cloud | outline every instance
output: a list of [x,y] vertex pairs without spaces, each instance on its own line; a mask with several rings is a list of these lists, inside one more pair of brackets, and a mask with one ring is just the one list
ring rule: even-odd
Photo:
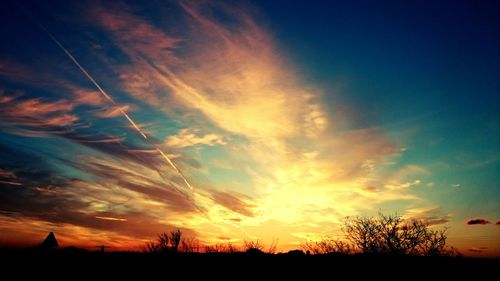
[[222,137],[214,133],[207,134],[200,136],[196,135],[192,130],[188,129],[182,129],[175,135],[167,137],[165,141],[165,145],[175,148],[180,148],[198,145],[206,145],[211,146],[218,145],[222,145],[227,144]]
[[178,46],[181,40],[168,35],[160,29],[150,24],[145,20],[133,15],[126,6],[117,4],[108,4],[108,6],[95,5],[93,9],[89,10],[91,18],[107,30],[112,33],[121,46],[133,47],[121,49],[125,51],[132,57],[136,55],[150,56],[152,54],[158,55],[157,59],[161,59],[163,63],[174,63],[178,61],[173,54],[174,49]]
[[[51,95],[62,96],[65,100],[69,100],[73,106],[84,105],[96,106],[103,105],[105,101],[100,93],[94,90],[82,87],[72,82],[58,71],[48,71],[42,68],[47,65],[36,62],[31,62],[27,65],[9,60],[0,60],[0,76],[9,81],[30,86],[30,91],[45,90],[50,89],[49,92]],[[14,92],[10,97],[4,94],[10,91],[1,88],[0,93],[0,104],[16,99],[22,95],[18,92]]]
[[94,106],[98,106],[104,104],[105,100],[104,99],[100,93],[94,90],[91,90],[83,88],[79,88],[72,85],[68,85],[67,87],[69,88],[74,95],[74,101],[78,104],[85,104]]
[[[175,227],[159,219],[166,213],[180,213],[193,212],[197,210],[192,200],[186,195],[162,183],[152,174],[143,173],[148,169],[141,170],[139,165],[132,170],[116,165],[112,167],[103,160],[84,161],[85,165],[74,163],[73,167],[92,175],[96,178],[92,181],[88,181],[63,177],[55,170],[41,157],[9,147],[0,146],[0,151],[3,156],[0,162],[0,166],[9,166],[9,170],[2,169],[4,175],[8,178],[19,180],[22,186],[13,186],[0,181],[0,205],[2,209],[3,215],[16,216],[20,215],[24,217],[46,222],[72,225],[86,228],[112,232],[142,239],[152,237],[158,233]],[[154,206],[157,211],[151,210]],[[186,228],[189,233],[193,232]]]
[[[429,172],[423,167],[410,164],[399,169],[387,168],[386,161],[396,162],[401,150],[381,127],[353,127],[351,117],[363,113],[323,100],[322,91],[304,79],[279,48],[257,14],[242,6],[213,2],[168,2],[153,12],[168,20],[151,20],[146,9],[137,10],[131,6],[105,2],[82,8],[86,26],[92,26],[84,36],[96,30],[101,48],[93,50],[88,56],[96,56],[107,76],[94,75],[120,100],[124,100],[138,113],[138,120],[155,123],[149,134],[153,143],[163,143],[171,157],[183,166],[182,171],[194,182],[195,192],[187,193],[178,187],[184,183],[162,161],[155,150],[110,118],[118,116],[119,107],[107,107],[100,95],[94,91],[66,81],[59,86],[64,90],[65,98],[21,98],[10,93],[0,99],[15,104],[28,100],[41,105],[38,119],[27,118],[28,111],[24,106],[21,117],[11,112],[10,104],[0,116],[10,118],[8,133],[34,137],[56,137],[57,157],[43,156],[39,164],[26,167],[7,165],[1,167],[18,175],[23,188],[17,191],[13,185],[3,190],[24,203],[17,206],[5,199],[0,200],[10,211],[21,213],[32,227],[35,219],[83,228],[82,235],[113,232],[124,240],[146,236],[174,225],[182,225],[211,240],[217,232],[232,237],[251,237],[264,228],[263,235],[290,234],[299,224],[307,232],[333,228],[346,216],[369,210],[386,201],[418,200],[408,189],[420,183]],[[441,212],[423,209],[411,214],[425,218],[432,224],[445,223],[449,217]],[[35,160],[29,155],[18,155],[19,159]],[[38,165],[43,168],[44,176],[37,174]],[[121,58],[110,58],[110,52]]]
[[112,221],[127,221],[127,219],[121,218],[110,217],[100,216],[95,216],[96,219],[98,219]]
[[[196,6],[185,3],[181,3],[185,15],[182,19],[186,32],[182,41],[123,9],[106,10],[101,7],[93,10],[91,15],[99,25],[111,32],[118,46],[129,56],[133,63],[131,71],[124,70],[124,87],[134,96],[170,112],[172,107],[172,98],[183,106],[199,111],[225,130],[253,137],[281,137],[308,133],[325,128],[326,119],[320,105],[314,101],[314,92],[301,87],[298,77],[277,53],[270,37],[243,10],[225,5],[209,4]],[[229,28],[209,16],[211,9],[218,9],[234,22],[233,28]],[[167,87],[173,95],[170,99],[165,99],[163,91],[156,90]],[[183,54],[176,51],[182,42]],[[137,40],[138,38],[150,39],[149,41]]]
[[369,192],[376,192],[377,190],[377,188],[373,186],[368,186],[363,189]]
[[396,184],[387,184],[386,183],[385,188],[390,189],[406,189],[420,184],[421,182],[421,180],[413,180],[415,181],[402,183]]
[[0,185],[9,185],[18,186],[23,185],[18,181],[17,177],[14,172],[0,168]]
[[8,124],[29,126],[34,127],[43,127],[66,126],[73,124],[79,119],[76,115],[69,113],[74,109],[75,105],[68,101],[63,99],[55,101],[44,101],[38,98],[20,99],[16,99],[12,96],[2,96],[4,99],[9,98],[11,102],[0,104],[0,115],[4,121],[4,125]]
[[50,75],[45,71],[40,71],[39,64],[27,66],[7,58],[0,58],[0,77],[13,81],[19,82],[28,83],[40,86],[46,86],[50,83],[46,82],[51,80],[49,78]]
[[0,88],[0,104],[6,104],[11,102],[18,98],[18,97],[22,95],[22,93],[9,91],[5,89]]
[[110,118],[123,117],[123,112],[127,112],[127,113],[131,110],[131,106],[129,105],[121,105],[117,106],[109,106],[101,110],[92,112],[94,115],[101,118]]
[[428,208],[419,208],[407,209],[406,212],[405,217],[411,219],[415,219],[422,220],[430,225],[438,225],[445,224],[451,221],[451,215],[444,213],[440,207],[430,207]]
[[469,248],[468,251],[472,252],[479,253],[483,252],[489,248],[486,247],[472,247],[474,248]]
[[100,178],[104,182],[118,186],[122,189],[127,189],[135,193],[144,195],[151,200],[165,203],[171,211],[182,212],[195,212],[199,210],[196,204],[191,196],[183,192],[171,183],[162,182],[161,178],[149,176],[153,171],[147,169],[138,165],[129,165],[126,167],[110,161],[95,159],[87,159],[84,164],[72,164],[75,168]]
[[163,160],[156,154],[144,153],[130,153],[130,151],[141,151],[144,147],[125,142],[121,137],[106,135],[95,133],[91,130],[87,130],[81,129],[82,130],[66,131],[52,133],[56,136],[60,137],[102,153],[122,160],[140,164],[153,169],[157,169],[164,164]]
[[0,178],[11,179],[15,179],[17,178],[14,172],[3,169],[0,168]]
[[[325,208],[320,204],[333,205],[342,210],[334,216],[343,216],[355,210],[355,205],[411,197],[395,193],[378,195],[376,200],[358,195],[358,182],[363,181],[379,167],[380,161],[399,152],[399,148],[378,128],[365,128],[346,131],[346,124],[336,124],[341,130],[325,130],[333,125],[321,101],[321,92],[312,85],[307,85],[279,51],[270,34],[241,7],[217,3],[192,4],[182,2],[179,12],[173,15],[182,29],[155,25],[132,13],[130,9],[120,7],[113,9],[98,8],[89,13],[93,23],[109,32],[113,41],[129,58],[129,64],[115,66],[121,77],[122,89],[133,97],[193,127],[201,128],[200,132],[221,132],[232,137],[222,139],[221,135],[199,134],[195,131],[183,131],[166,139],[167,146],[181,150],[192,144],[220,144],[219,139],[225,142],[222,153],[226,166],[240,167],[230,174],[231,183],[208,174],[211,185],[227,184],[242,186],[245,194],[252,194],[260,211],[269,215],[265,218],[296,223],[308,219],[315,210]],[[123,32],[132,28],[124,26],[131,23],[141,26],[141,34],[147,37],[163,38],[162,42],[169,42],[162,48],[146,47],[129,39]],[[260,219],[247,216],[243,221],[254,224]],[[108,21],[108,17],[118,21],[120,28]],[[214,195],[219,202],[228,202]],[[244,178],[246,183],[234,183]],[[226,25],[228,19],[232,26]],[[237,175],[239,180],[232,179]]]
[[[130,151],[135,151],[144,150],[145,148],[141,146],[126,142],[123,137],[99,133],[95,133],[94,129],[88,124],[81,124],[76,122],[81,118],[72,111],[83,101],[77,97],[78,102],[70,101],[63,99],[52,101],[46,101],[39,98],[17,98],[13,99],[8,103],[0,104],[0,116],[3,122],[0,126],[4,128],[4,132],[15,135],[29,137],[55,137],[62,138],[111,156],[120,158],[124,160],[136,162],[154,169],[163,165],[164,160],[160,159],[157,155],[130,153]],[[110,118],[121,115],[120,109],[129,109],[129,106],[122,107],[114,106],[109,106],[105,110],[97,111],[89,111],[95,116],[102,118]],[[96,104],[97,100],[89,99],[84,100],[89,104]],[[140,144],[149,147],[148,144],[141,140]],[[12,95],[8,96],[4,95],[1,97],[12,97]],[[191,161],[194,166],[198,163]],[[189,159],[183,159],[183,161],[189,161]]]
[[238,195],[234,192],[231,193],[213,190],[211,192],[212,198],[216,203],[220,204],[229,209],[240,214],[250,217],[254,216],[252,209],[253,205],[245,202],[249,200],[248,198],[242,199],[242,195]]
[[479,218],[475,218],[477,219],[470,219],[465,223],[468,225],[483,225],[490,224],[491,222],[485,219]]

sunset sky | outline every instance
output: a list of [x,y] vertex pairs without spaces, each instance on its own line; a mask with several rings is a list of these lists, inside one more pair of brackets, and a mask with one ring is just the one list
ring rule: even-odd
[[0,14],[0,246],[20,246],[37,244],[52,230],[62,246],[94,247],[103,244],[118,249],[138,250],[158,233],[180,228],[185,236],[196,237],[205,244],[241,242],[258,239],[267,245],[277,238],[280,251],[299,248],[301,243],[326,238],[343,239],[341,228],[346,216],[371,216],[379,212],[426,220],[435,228],[449,227],[449,243],[466,256],[500,256],[500,22],[498,1],[61,1],[24,1],[2,1]]

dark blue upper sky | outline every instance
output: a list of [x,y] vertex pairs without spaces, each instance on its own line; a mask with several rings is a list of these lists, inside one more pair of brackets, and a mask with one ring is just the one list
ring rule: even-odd
[[349,92],[349,99],[358,105],[371,105],[367,110],[375,110],[379,107],[384,107],[384,112],[395,111],[400,114],[389,119],[430,111],[448,109],[450,113],[467,112],[496,111],[499,97],[500,81],[497,77],[500,70],[500,51],[500,36],[498,28],[500,21],[498,14],[499,5],[497,1],[335,1],[327,1],[323,3],[305,3],[301,1],[263,1],[259,3],[270,22],[270,28],[279,40],[281,47],[288,49],[296,62],[300,62],[308,76],[320,83],[331,83],[334,88],[340,82]]

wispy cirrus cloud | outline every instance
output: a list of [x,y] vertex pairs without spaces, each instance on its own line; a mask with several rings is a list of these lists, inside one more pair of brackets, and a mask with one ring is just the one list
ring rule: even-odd
[[19,99],[13,96],[2,95],[3,99],[9,101],[4,103],[0,104],[0,114],[4,121],[4,125],[10,124],[27,126],[38,127],[66,126],[75,123],[80,118],[76,115],[70,112],[75,108],[74,104],[64,99],[53,101],[44,101],[38,98]]
[[212,197],[215,202],[237,213],[251,217],[255,215],[251,209],[256,206],[254,206],[250,203],[245,201],[250,201],[248,197],[246,198],[240,194],[224,192],[220,191],[211,191]]
[[[200,111],[224,129],[241,134],[259,137],[289,136],[304,130],[304,124],[310,132],[314,126],[324,127],[326,120],[320,106],[313,101],[315,93],[309,93],[296,82],[299,78],[292,71],[288,71],[285,63],[275,49],[271,39],[243,10],[225,5],[200,8],[184,2],[182,8],[186,14],[184,19],[190,32],[185,35],[189,37],[182,40],[183,54],[175,52],[180,40],[168,34],[144,20],[123,9],[112,10],[101,7],[92,11],[93,18],[103,27],[112,33],[118,45],[134,61],[129,76],[124,68],[126,78],[123,82],[126,88],[137,98],[141,98],[169,112],[171,108],[171,98],[185,106]],[[236,22],[232,28],[226,27],[201,12],[219,8]],[[167,86],[175,96],[168,98],[164,98],[163,92],[156,89]],[[142,38],[152,38],[151,43],[143,44],[141,40],[129,40],[140,36]]]
[[75,87],[71,85],[68,85],[67,87],[74,96],[74,102],[77,104],[85,104],[95,106],[97,106],[105,104],[105,101],[103,97],[97,91],[88,89]]
[[[92,181],[62,177],[58,171],[50,167],[44,159],[26,152],[11,148],[0,147],[3,157],[0,161],[1,166],[8,166],[15,171],[2,170],[2,176],[19,182],[21,186],[16,186],[0,181],[1,188],[0,192],[1,196],[0,203],[2,216],[10,216],[34,219],[44,222],[70,225],[113,233],[117,235],[124,235],[138,239],[147,239],[162,231],[175,228],[160,218],[166,213],[183,213],[196,211],[193,201],[190,197],[162,183],[161,178],[148,168],[140,165],[135,165],[135,169],[128,169],[119,165],[117,161],[98,159],[82,161],[86,164],[73,163],[73,167],[93,177]],[[194,231],[184,228],[187,233],[194,235]],[[146,222],[148,228],[143,227]],[[22,227],[19,231],[24,231]],[[154,207],[155,211],[150,210]],[[109,218],[118,218],[114,220]]]

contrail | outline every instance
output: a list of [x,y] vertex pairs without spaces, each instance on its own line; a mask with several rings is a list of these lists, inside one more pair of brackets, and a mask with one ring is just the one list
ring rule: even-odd
[[[25,11],[28,15],[52,40],[71,60],[81,71],[106,99],[114,105],[118,105],[115,101],[97,82],[88,72],[76,59],[49,30],[30,13],[21,3],[16,1],[21,8],[21,9]],[[174,163],[156,144],[152,142],[149,138],[129,115],[124,111],[122,107],[118,106],[120,112],[128,121],[139,134],[152,146],[181,177],[185,183],[192,192],[193,188],[187,179],[178,167]]]

